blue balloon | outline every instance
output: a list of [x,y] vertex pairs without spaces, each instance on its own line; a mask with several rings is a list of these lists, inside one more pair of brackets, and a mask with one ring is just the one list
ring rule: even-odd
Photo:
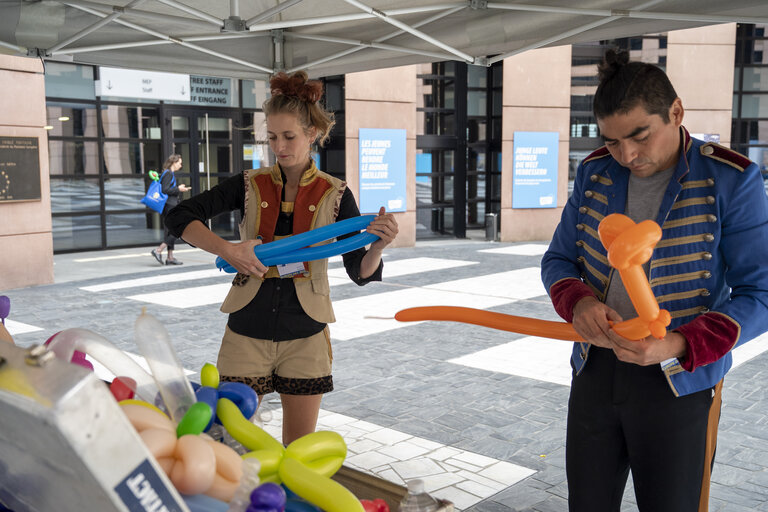
[[287,500],[286,505],[284,512],[322,512],[322,510],[315,506],[304,500]]
[[226,398],[232,401],[240,410],[246,419],[250,419],[253,415],[258,407],[258,394],[249,386],[240,382],[227,382],[219,383],[218,390],[218,396],[221,398]]
[[[265,266],[318,260],[346,253],[363,247],[379,239],[377,235],[365,232],[357,234],[351,237],[318,247],[307,247],[313,244],[327,240],[345,234],[364,229],[375,219],[376,215],[366,215],[350,218],[282,239],[254,247],[254,253]],[[238,271],[221,257],[216,258],[216,267],[228,273],[234,273]]]
[[207,386],[200,386],[195,392],[196,398],[198,402],[203,402],[210,406],[213,413],[210,420],[204,429],[207,432],[213,424],[216,416],[215,412],[216,410],[218,399],[218,393],[217,389]]
[[203,494],[197,495],[182,495],[185,503],[191,512],[227,512],[229,509],[229,505],[225,502],[213,498]]

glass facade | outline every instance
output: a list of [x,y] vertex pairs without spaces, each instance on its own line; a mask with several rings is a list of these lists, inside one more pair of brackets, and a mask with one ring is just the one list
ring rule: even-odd
[[747,156],[760,166],[764,178],[768,178],[768,37],[766,37],[766,25],[739,24],[737,28],[737,34],[734,77],[732,144],[733,149]]
[[[54,252],[63,252],[137,246],[159,243],[163,235],[160,216],[139,203],[150,183],[149,170],[160,171],[167,156],[175,151],[183,155],[184,167],[177,174],[177,181],[191,187],[193,194],[209,189],[221,180],[245,169],[270,164],[262,115],[258,107],[266,98],[266,84],[247,80],[241,81],[224,78],[191,76],[191,82],[196,101],[184,104],[161,101],[154,103],[134,98],[97,97],[94,93],[98,67],[48,62],[45,73],[48,140]],[[236,212],[212,220],[211,228],[225,238],[236,238]]]
[[603,145],[597,123],[592,112],[592,105],[598,84],[597,68],[607,50],[616,48],[628,51],[632,61],[638,60],[655,64],[664,69],[666,65],[667,47],[667,34],[649,34],[640,36],[572,45],[570,132],[569,171],[569,196],[573,188],[573,183],[579,163],[593,151]]
[[502,62],[486,68],[458,62],[441,62],[421,66],[418,74],[417,115],[416,191],[417,209],[416,238],[427,238],[445,236],[466,237],[466,229],[483,229],[486,213],[500,211],[502,86]]

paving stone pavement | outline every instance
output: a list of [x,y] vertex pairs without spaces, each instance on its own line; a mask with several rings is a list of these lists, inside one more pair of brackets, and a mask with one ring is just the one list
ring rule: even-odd
[[[452,322],[424,322],[344,340],[334,339],[334,392],[323,398],[323,410],[533,470],[534,474],[465,509],[474,512],[556,512],[568,510],[564,464],[565,421],[569,389],[566,385],[448,362],[452,359],[521,339],[522,335]],[[215,304],[184,309],[129,299],[151,287],[120,288],[96,292],[82,288],[133,279],[167,277],[212,268],[214,257],[181,244],[176,254],[185,264],[179,267],[161,267],[152,259],[147,248],[55,255],[56,284],[0,291],[11,298],[11,320],[42,329],[14,335],[17,344],[24,346],[40,343],[59,330],[72,327],[94,330],[128,352],[137,352],[133,337],[133,324],[144,306],[167,327],[183,366],[197,373],[205,362],[214,362],[226,320]],[[762,352],[735,369],[726,377],[717,456],[713,473],[710,511],[768,511],[768,355]],[[422,288],[440,283],[539,266],[541,254],[515,255],[482,251],[527,245],[465,240],[420,242],[413,248],[389,248],[385,253],[385,282],[359,287],[352,284],[332,286],[333,303],[402,290]],[[476,262],[439,271],[410,274],[387,278],[387,262],[424,257]],[[550,320],[559,320],[545,294],[518,300],[510,300],[489,310]],[[181,279],[163,284],[161,290],[184,290],[193,285]],[[637,510],[630,482],[621,511]],[[194,287],[226,282],[219,277],[195,280]],[[277,407],[272,400],[263,405],[267,409]],[[331,268],[341,267],[340,262],[331,262]]]

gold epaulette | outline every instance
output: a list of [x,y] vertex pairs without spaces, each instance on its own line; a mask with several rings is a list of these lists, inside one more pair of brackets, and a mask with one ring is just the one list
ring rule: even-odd
[[750,159],[743,155],[724,146],[712,142],[708,142],[700,147],[700,153],[704,156],[714,159],[729,165],[741,171],[743,171],[752,163]]

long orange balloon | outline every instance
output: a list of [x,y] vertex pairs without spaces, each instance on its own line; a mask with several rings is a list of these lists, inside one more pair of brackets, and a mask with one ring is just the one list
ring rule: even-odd
[[[649,220],[636,224],[627,216],[620,214],[610,214],[603,219],[598,228],[601,241],[608,252],[609,263],[618,270],[628,294],[639,316],[612,325],[613,330],[627,339],[640,340],[652,335],[660,339],[666,335],[666,328],[672,320],[670,314],[659,307],[642,266],[651,256],[654,248],[662,236],[661,228],[654,222]],[[570,341],[584,341],[570,323],[541,320],[470,308],[447,306],[428,306],[404,309],[395,314],[395,319],[402,322],[431,320],[444,321],[455,321],[523,334]]]
[[491,328],[523,334],[570,341],[584,341],[582,337],[574,330],[572,324],[564,322],[549,321],[511,315],[472,308],[449,306],[427,306],[404,309],[395,314],[395,319],[404,322],[429,320],[440,321],[453,321],[483,326]]

